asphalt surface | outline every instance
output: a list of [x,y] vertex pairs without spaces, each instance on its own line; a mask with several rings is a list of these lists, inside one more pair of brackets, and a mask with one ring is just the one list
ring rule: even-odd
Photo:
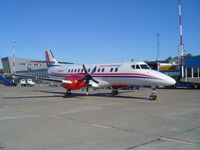
[[200,90],[192,90],[158,89],[159,100],[155,101],[148,100],[152,89],[141,89],[137,91],[120,91],[120,95],[113,97],[110,94],[111,90],[103,90],[91,91],[89,97],[82,91],[75,91],[73,96],[69,98],[63,98],[64,89],[60,88],[40,87],[0,87],[0,150],[161,150],[200,150]]

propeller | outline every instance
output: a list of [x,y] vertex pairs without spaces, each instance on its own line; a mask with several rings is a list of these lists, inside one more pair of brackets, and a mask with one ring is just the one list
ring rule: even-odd
[[83,78],[76,80],[79,82],[81,81],[85,81],[86,85],[86,94],[88,95],[89,88],[89,84],[90,80],[91,80],[96,83],[99,84],[99,82],[97,80],[93,79],[92,75],[96,70],[97,67],[95,66],[92,70],[91,74],[89,74],[84,64],[82,65],[83,67],[83,69],[85,73],[85,75]]

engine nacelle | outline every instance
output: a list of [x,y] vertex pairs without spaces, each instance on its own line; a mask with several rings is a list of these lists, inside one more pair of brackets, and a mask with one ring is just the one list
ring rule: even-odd
[[129,85],[117,85],[113,86],[113,88],[127,88],[131,86]]
[[85,82],[83,81],[77,81],[77,79],[81,79],[76,77],[74,78],[73,78],[69,77],[71,78],[67,78],[64,80],[71,81],[70,85],[69,83],[66,83],[64,82],[60,85],[66,89],[71,90],[77,90],[86,86]]

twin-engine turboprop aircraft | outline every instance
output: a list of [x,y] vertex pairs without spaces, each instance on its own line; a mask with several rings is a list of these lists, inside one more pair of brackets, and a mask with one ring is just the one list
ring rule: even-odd
[[[66,89],[65,97],[71,96],[71,90],[77,90],[82,88],[86,88],[86,94],[88,95],[89,86],[92,86],[93,88],[112,87],[112,95],[118,95],[118,89],[135,85],[147,86],[151,86],[153,89],[152,93],[150,97],[151,100],[155,100],[157,98],[156,91],[156,86],[168,86],[173,85],[177,82],[174,79],[164,74],[157,71],[153,70],[144,62],[117,63],[104,64],[90,65],[64,65],[59,63],[54,57],[50,49],[45,52],[46,58],[49,78],[35,77],[31,77],[36,79],[52,81],[61,83],[62,87]],[[30,78],[31,76],[15,75],[16,76],[26,77]]]

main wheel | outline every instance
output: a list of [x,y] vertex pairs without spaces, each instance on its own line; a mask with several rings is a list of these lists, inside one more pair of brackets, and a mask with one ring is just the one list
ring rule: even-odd
[[113,90],[112,93],[113,97],[114,96],[118,94],[118,91],[117,90]]
[[157,96],[155,95],[151,95],[149,99],[152,100],[156,100],[157,98]]

